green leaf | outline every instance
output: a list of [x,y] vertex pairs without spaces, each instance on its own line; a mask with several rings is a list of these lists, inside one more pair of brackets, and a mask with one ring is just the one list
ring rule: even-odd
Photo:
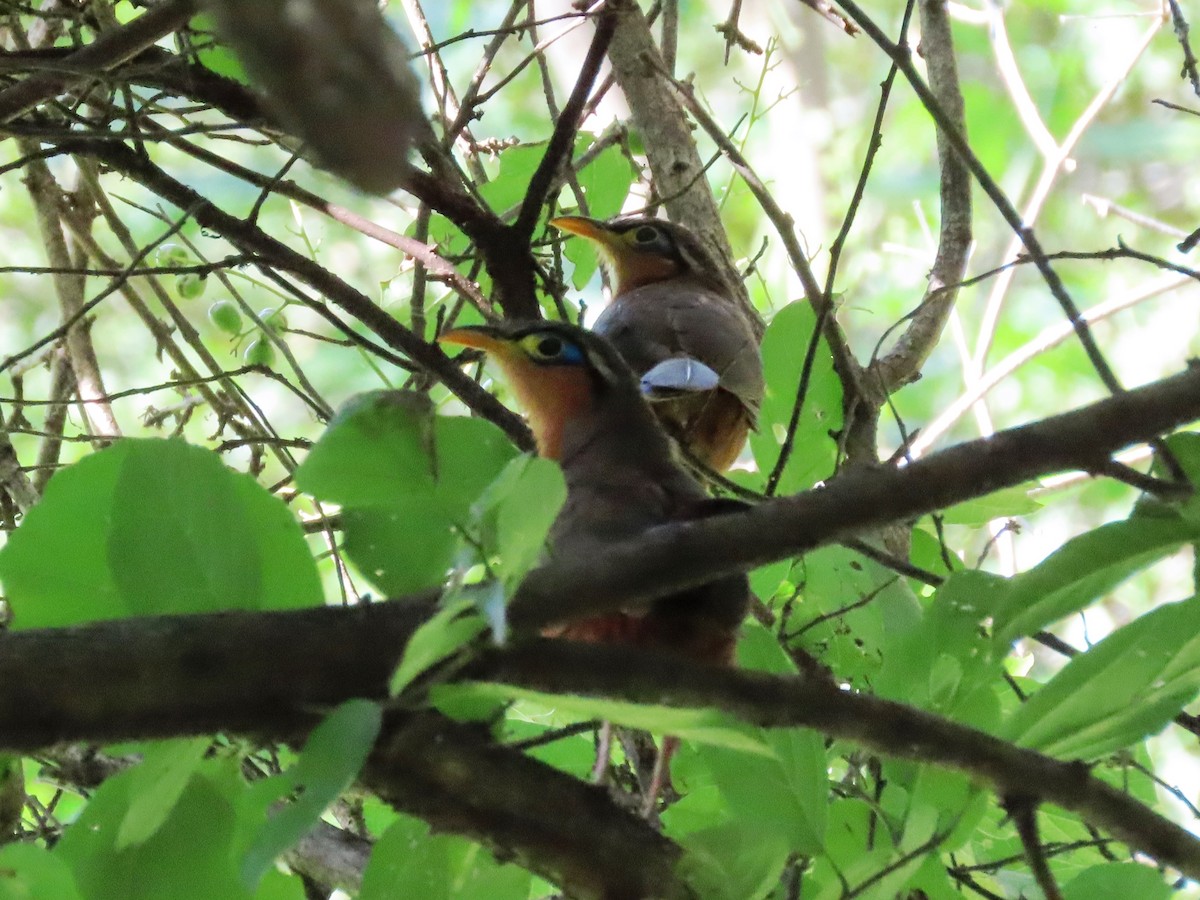
[[128,439],[90,456],[56,476],[43,497],[0,553],[0,574],[12,602],[18,627],[50,627],[131,615],[204,612],[226,609],[286,609],[320,604],[322,595],[319,577],[298,524],[284,506],[247,475],[228,470],[214,453],[178,440]]
[[530,894],[531,874],[514,865],[500,865],[487,850],[475,843],[456,836],[430,833],[427,823],[402,815],[380,838],[373,851],[364,875],[359,900],[390,900],[407,897],[425,900],[525,900]]
[[120,593],[135,614],[177,611],[211,612],[225,607],[254,608],[261,589],[261,568],[250,526],[241,512],[231,475],[212,453],[178,442],[134,442],[130,445],[114,493],[108,557]]
[[259,832],[243,859],[242,874],[244,884],[253,888],[273,864],[275,859],[302,838],[316,823],[324,811],[357,777],[381,727],[382,713],[378,704],[365,700],[350,700],[338,706],[310,735],[295,765],[281,777],[295,787],[299,797],[273,815]]
[[419,674],[452,654],[481,633],[486,628],[487,622],[478,615],[468,613],[473,604],[467,599],[446,605],[428,620],[419,626],[407,643],[401,661],[389,681],[389,696],[396,696]]
[[526,144],[505,148],[499,155],[500,164],[498,173],[489,181],[479,185],[480,194],[493,210],[499,213],[507,212],[522,202],[529,185],[531,177],[543,158],[546,148],[544,143]]
[[138,778],[133,769],[109,778],[97,789],[77,820],[68,827],[52,854],[70,866],[81,895],[89,900],[118,897],[124,900],[154,900],[165,897],[186,897],[192,900],[240,900],[252,897],[237,877],[235,856],[239,825],[237,811],[246,786],[239,773],[237,759],[206,759],[187,784],[165,820],[145,842],[117,847],[118,836],[134,801]]
[[1033,568],[1011,579],[1008,597],[996,614],[994,640],[1000,651],[1018,638],[1032,633],[1082,608],[1109,591],[1137,571],[1166,556],[1197,536],[1197,526],[1180,517],[1158,518],[1134,516],[1126,520],[1110,523],[1072,539]]
[[341,407],[295,473],[296,486],[322,500],[353,509],[416,496],[432,496],[436,486],[435,423],[431,402],[425,395],[402,391],[374,391],[354,396]]
[[415,499],[411,501],[401,500],[371,508],[351,508],[342,510],[343,552],[383,596],[402,596],[441,583],[453,566],[458,543],[453,523],[429,501]]
[[[1193,486],[1200,487],[1200,434],[1193,432],[1173,434],[1165,440],[1167,445]],[[1197,490],[1182,503],[1180,513],[1186,518],[1194,522],[1200,522],[1200,490]],[[1161,468],[1156,461],[1156,468]]]
[[483,524],[482,542],[486,553],[495,554],[494,571],[508,585],[514,588],[544,553],[547,534],[566,498],[566,484],[560,467],[554,461],[523,454],[510,462],[474,505],[472,518]]
[[489,699],[521,699],[534,701],[563,713],[575,715],[582,720],[595,718],[660,734],[669,734],[684,739],[772,757],[773,752],[753,730],[712,709],[679,708],[573,695],[552,694],[498,683],[473,682],[465,684],[437,685],[431,692],[433,702],[438,703],[470,697]]
[[840,547],[826,547],[806,554],[796,569],[803,599],[793,607],[788,624],[789,633],[799,632],[803,647],[816,655],[840,677],[856,685],[872,684],[898,635],[906,635],[919,623],[922,613],[921,606],[906,583],[891,572],[853,551]]
[[1161,607],[1116,631],[1084,653],[1074,658],[1011,716],[1001,733],[1015,742],[1055,756],[1090,759],[1128,745],[1160,729],[1200,692],[1200,597]]
[[999,664],[990,657],[988,644],[980,632],[980,623],[990,617],[1007,596],[1008,582],[1002,577],[979,571],[963,571],[951,575],[937,591],[917,621],[908,629],[891,629],[882,670],[873,683],[880,695],[947,715],[965,714],[969,717],[983,711],[979,704],[966,702],[978,688],[988,686],[999,674]]
[[[196,42],[196,55],[204,66],[217,74],[237,81],[244,85],[248,85],[249,81],[243,68],[233,51],[223,44],[212,40],[201,40]],[[212,16],[206,13],[201,13],[190,20],[190,28],[198,32],[206,32],[210,35],[215,35],[216,27]]]
[[1080,874],[1063,887],[1063,900],[1128,900],[1133,897],[1142,900],[1165,900],[1174,895],[1174,890],[1161,874],[1149,866],[1132,862],[1108,862],[1093,866]]
[[[846,885],[860,883],[885,871],[893,858],[892,843],[878,829],[879,814],[866,803],[839,798],[835,796],[829,805],[829,823],[824,853],[815,858],[811,872],[817,884],[826,883],[827,889],[821,896],[841,897]],[[810,872],[805,872],[806,896]],[[891,898],[896,895],[893,891],[882,895]],[[830,886],[836,886],[834,892],[830,893]]]
[[778,883],[780,874],[789,856],[788,844],[780,836],[745,830],[739,823],[728,822],[685,835],[679,840],[686,852],[680,871],[699,896],[711,900],[756,900],[767,896]]
[[129,846],[145,842],[164,824],[193,776],[211,743],[209,737],[158,742],[145,752],[142,763],[132,770],[130,790],[131,801],[118,829],[114,845],[118,851]]
[[1030,490],[1037,485],[1019,485],[950,506],[941,513],[945,524],[983,525],[995,519],[1029,515],[1043,506],[1031,496]]
[[[802,301],[789,304],[775,314],[763,338],[762,349],[766,390],[760,413],[758,430],[750,435],[750,445],[760,473],[770,473],[779,457],[794,407],[804,359],[815,325],[815,316],[809,304]],[[777,493],[788,494],[807,489],[835,471],[836,445],[829,435],[842,427],[842,397],[840,383],[834,372],[828,347],[823,338],[817,351],[801,414],[795,433],[792,451],[779,482]]]
[[[620,214],[635,176],[634,169],[620,146],[611,145],[595,156],[588,165],[577,172],[577,178],[587,200],[589,215],[602,221]],[[576,153],[582,152],[583,135],[576,146]]]
[[483,420],[460,417],[435,417],[428,399],[416,393],[381,391],[359,395],[342,408],[296,473],[297,486],[321,500],[343,505],[344,549],[357,568],[386,595],[400,595],[441,582],[453,566],[459,542],[456,529],[468,523],[472,504],[516,453],[501,430]]
[[0,848],[0,899],[9,900],[84,900],[76,886],[72,871],[66,862],[43,847],[32,843],[9,843]]
[[[725,799],[730,816],[744,829],[784,839],[788,851],[814,856],[823,846],[829,790],[825,741],[818,732],[799,729],[748,729],[772,752],[768,755],[723,747],[707,747],[700,760]],[[796,675],[796,667],[770,632],[756,622],[746,624],[738,649],[738,665],[751,669],[786,675]]]
[[26,515],[0,552],[0,576],[14,614],[13,628],[54,627],[123,616],[128,613],[113,580],[107,553],[109,513],[123,462],[132,443],[120,442],[58,472],[47,485],[42,499]]

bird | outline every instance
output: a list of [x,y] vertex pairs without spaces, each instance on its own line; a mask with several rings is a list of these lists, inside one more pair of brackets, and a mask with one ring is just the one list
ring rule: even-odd
[[756,423],[765,388],[758,334],[749,314],[735,302],[722,272],[694,233],[681,224],[644,216],[627,216],[604,221],[575,215],[553,218],[548,223],[559,230],[585,238],[596,245],[611,280],[612,302],[594,323],[593,331],[609,339],[640,378],[643,391],[668,432],[679,441],[688,456],[719,474],[732,467]]
[[[720,514],[743,504],[710,498],[698,480],[678,462],[674,449],[645,400],[636,377],[613,346],[602,337],[572,324],[544,321],[511,321],[498,324],[463,326],[443,333],[438,341],[483,350],[495,360],[528,416],[539,454],[559,462],[567,485],[566,500],[548,534],[549,558],[589,558],[615,542],[635,539],[656,526]],[[747,576],[736,574],[608,614],[556,622],[543,631],[544,636],[587,642],[629,644],[714,665],[733,665],[737,635],[751,603]],[[669,736],[663,740],[644,799],[643,813],[650,816],[669,777],[669,761],[679,741]],[[611,727],[603,726],[593,779],[602,781],[608,764]]]

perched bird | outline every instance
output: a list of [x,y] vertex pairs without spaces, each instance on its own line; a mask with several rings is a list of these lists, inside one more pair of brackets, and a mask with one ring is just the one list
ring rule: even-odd
[[[657,525],[716,514],[729,508],[728,501],[713,501],[698,482],[675,461],[672,445],[650,410],[629,367],[607,341],[576,326],[552,322],[527,322],[457,328],[441,335],[439,341],[482,349],[496,360],[528,415],[540,455],[559,461],[567,483],[567,499],[549,533],[550,557],[587,558],[615,542],[636,538]],[[543,634],[581,641],[632,644],[713,664],[732,665],[737,633],[749,607],[749,586],[745,575],[735,575],[606,615],[556,623]],[[669,759],[678,741],[669,737],[664,739],[646,795],[646,813],[653,809],[668,773]],[[595,775],[599,781],[607,767],[611,730],[603,728]]]
[[609,339],[642,381],[642,389],[664,426],[691,456],[720,473],[733,465],[755,423],[764,388],[759,341],[749,316],[732,298],[723,276],[696,236],[682,225],[647,217],[625,217],[603,222],[577,215],[551,219],[552,226],[595,242],[611,278],[612,302],[595,323],[594,331]]

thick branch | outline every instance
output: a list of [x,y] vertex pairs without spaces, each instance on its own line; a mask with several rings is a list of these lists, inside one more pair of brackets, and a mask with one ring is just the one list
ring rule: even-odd
[[479,667],[481,673],[492,679],[553,692],[600,696],[685,707],[716,707],[761,727],[809,727],[835,738],[853,741],[887,756],[911,759],[963,772],[1003,797],[1017,795],[1049,801],[1081,816],[1084,820],[1192,878],[1200,877],[1200,842],[1186,830],[1160,816],[1129,795],[1092,776],[1084,763],[1059,761],[941,717],[877,697],[847,692],[824,680],[722,669],[610,647],[540,640],[499,655]]
[[633,0],[612,0],[612,7],[617,16],[617,26],[608,52],[614,75],[629,105],[635,126],[641,134],[657,192],[672,219],[684,224],[701,236],[723,267],[726,279],[738,302],[758,324],[761,319],[750,303],[748,293],[731,262],[732,252],[683,109],[668,79],[662,76],[668,70],[655,44],[646,18]]
[[[423,607],[391,604],[270,614],[233,614],[121,621],[73,629],[9,634],[0,640],[0,725],[0,745],[9,750],[31,749],[30,734],[111,740],[226,729],[288,739],[322,707],[353,696],[384,697],[389,672]],[[1004,796],[1020,793],[1053,802],[1191,877],[1200,876],[1200,845],[1190,834],[1089,773],[1085,764],[1055,760],[976,730],[897,703],[842,691],[828,681],[708,667],[625,648],[539,640],[485,655],[473,665],[472,675],[546,690],[683,706],[713,706],[762,727],[809,727],[895,757],[909,758],[964,772]],[[667,879],[678,850],[638,821],[608,804],[601,791],[490,742],[483,731],[423,713],[402,719],[380,742],[363,777],[382,797],[443,827],[484,839],[494,848],[519,853],[521,862],[586,896],[601,896],[596,879],[610,885],[624,858],[626,877],[652,880],[670,896],[683,896],[683,887]],[[66,707],[105,706],[109,716],[90,715],[87,730],[46,725]],[[36,681],[11,677],[31,650],[48,670]],[[187,723],[179,713],[196,705],[200,693],[203,716]],[[94,696],[80,696],[84,684],[95,687]],[[277,652],[261,653],[267,639]]]
[[760,505],[751,510],[660,528],[588,560],[568,560],[533,571],[518,591],[509,615],[515,626],[530,626],[616,607],[622,602],[648,599],[813,549],[840,539],[908,519],[1058,471],[1090,468],[1121,448],[1148,440],[1200,417],[1200,366],[1193,365],[1185,372],[1074,411],[958,445],[901,468],[865,468],[849,471],[824,487]]
[[[112,621],[78,628],[11,633],[0,638],[0,747],[20,751],[71,739],[116,740],[132,731],[148,737],[223,728],[249,729],[261,722],[284,724],[278,717],[298,706],[311,710],[350,696],[378,696],[409,635],[429,612],[435,592],[410,601],[294,613],[228,614]],[[764,503],[751,510],[663,527],[586,560],[562,560],[533,571],[519,590],[509,613],[515,627],[533,629],[562,618],[611,609],[826,545],[847,535],[911,517],[1054,472],[1089,468],[1119,449],[1200,417],[1200,366],[1181,374],[1063,415],[956,446],[899,469],[859,470],[805,494]],[[263,646],[291,648],[271,655],[268,674],[259,673]],[[97,682],[89,673],[103,673],[104,690],[80,690]],[[302,727],[309,718],[293,712],[287,722]],[[41,673],[36,681],[20,676],[29,670]]]
[[378,743],[363,775],[364,783],[385,800],[432,823],[435,827],[469,835],[489,846],[502,859],[510,859],[561,886],[569,896],[581,898],[647,897],[684,899],[694,896],[674,869],[681,856],[680,848],[654,830],[646,821],[612,803],[604,789],[588,784],[513,750],[492,743],[483,727],[456,723],[435,714],[423,713],[412,716]]

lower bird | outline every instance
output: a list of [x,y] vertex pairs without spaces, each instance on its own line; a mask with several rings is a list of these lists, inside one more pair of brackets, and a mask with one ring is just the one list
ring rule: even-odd
[[[711,500],[697,480],[676,461],[671,443],[645,401],[637,379],[612,345],[597,335],[568,324],[539,321],[456,328],[441,335],[439,341],[481,349],[496,360],[529,418],[540,455],[559,461],[567,483],[567,499],[549,534],[550,557],[588,558],[612,543],[636,538],[655,526],[709,516],[727,509],[728,502]],[[734,575],[605,615],[559,621],[545,631],[547,636],[590,642],[625,643],[717,665],[732,665],[738,632],[749,606],[750,594],[746,576]],[[645,798],[645,813],[653,812],[669,772],[669,761],[678,740],[666,737],[659,752]],[[601,779],[607,766],[611,730],[602,728],[596,775]]]

